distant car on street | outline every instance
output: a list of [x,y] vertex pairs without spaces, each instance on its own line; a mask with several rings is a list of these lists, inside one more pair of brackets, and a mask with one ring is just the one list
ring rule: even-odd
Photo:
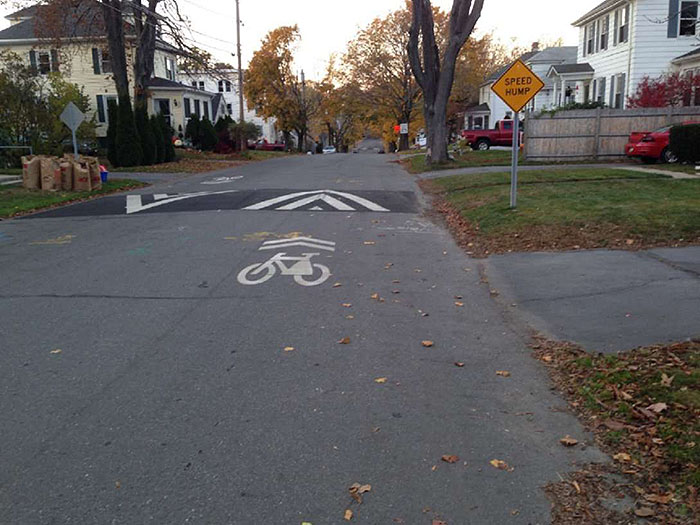
[[[631,158],[639,158],[642,162],[650,164],[659,161],[666,163],[676,163],[678,160],[677,156],[669,149],[670,137],[670,130],[672,126],[666,126],[651,132],[632,132],[625,148],[626,155]],[[696,124],[700,124],[700,122],[685,122],[681,125]]]
[[462,137],[474,150],[487,151],[493,146],[512,146],[513,136],[513,120],[502,120],[496,122],[495,129],[489,130],[462,130]]
[[262,139],[255,142],[248,142],[248,149],[254,150],[267,151],[285,151],[285,144],[277,142],[269,143],[266,139]]
[[330,145],[329,146],[325,146],[322,151],[323,154],[333,154],[337,153],[337,151],[335,147]]

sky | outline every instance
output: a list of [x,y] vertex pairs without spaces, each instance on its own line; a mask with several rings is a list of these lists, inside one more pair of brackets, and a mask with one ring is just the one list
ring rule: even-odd
[[[375,18],[383,16],[405,4],[403,0],[267,0],[240,0],[242,27],[242,53],[244,68],[268,31],[280,26],[298,24],[302,39],[297,49],[296,58],[297,68],[305,71],[307,78],[316,79],[322,78],[329,56],[333,53],[341,54],[360,28],[365,26]],[[576,45],[578,32],[571,23],[601,2],[601,0],[581,0],[577,2],[564,2],[560,0],[485,0],[485,6],[477,26],[477,34],[492,32],[505,44],[528,46],[538,40],[553,41],[561,37],[566,45]],[[233,63],[236,59],[231,55],[235,50],[235,0],[178,0],[182,11],[191,19],[193,32],[190,36],[197,46],[208,50],[217,60]],[[453,0],[433,0],[433,5],[449,11]],[[0,10],[2,17],[14,10],[3,6]],[[6,27],[9,23],[2,18],[0,28]]]

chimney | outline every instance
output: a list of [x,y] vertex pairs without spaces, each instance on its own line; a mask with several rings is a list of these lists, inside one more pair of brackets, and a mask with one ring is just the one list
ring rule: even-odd
[[533,42],[532,45],[532,50],[533,52],[541,50],[540,49],[540,43],[538,42]]

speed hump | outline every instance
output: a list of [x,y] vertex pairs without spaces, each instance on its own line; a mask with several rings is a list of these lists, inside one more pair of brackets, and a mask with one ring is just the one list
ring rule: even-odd
[[491,89],[516,113],[521,111],[531,99],[535,97],[543,88],[545,83],[518,58],[511,66],[496,82]]

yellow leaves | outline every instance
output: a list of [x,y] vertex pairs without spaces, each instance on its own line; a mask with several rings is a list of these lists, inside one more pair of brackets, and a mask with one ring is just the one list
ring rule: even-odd
[[565,446],[568,447],[572,447],[578,444],[578,440],[575,439],[568,435],[566,435],[566,436],[560,439],[560,443]]
[[379,384],[383,384],[387,382],[388,378],[386,377],[381,377],[374,379],[374,382]]
[[353,483],[348,489],[350,495],[358,504],[362,504],[362,494],[372,491],[372,486],[368,484]]
[[342,287],[342,283],[338,282],[337,282],[333,284],[333,288],[337,288]]
[[295,348],[291,346],[286,346],[284,349],[285,352],[290,352],[295,351]]
[[459,461],[459,457],[455,455],[443,455],[441,458],[442,461],[451,464],[457,463]]
[[351,308],[352,306],[352,304],[350,303],[342,303],[342,306],[346,308]]
[[346,336],[347,337],[343,337],[340,341],[339,339],[338,344],[343,344],[345,345],[350,344],[351,340],[350,341],[350,337]]
[[508,371],[500,370],[501,371],[496,371],[496,375],[503,377],[510,377],[511,375],[512,374]]
[[509,466],[506,462],[501,460],[495,459],[494,459],[489,462],[494,468],[511,472],[515,469],[514,468]]
[[353,514],[352,510],[348,509],[347,509],[344,514],[344,518],[346,521],[350,521],[352,519],[353,515]]
[[426,340],[422,341],[422,346],[428,348],[432,347],[434,346],[434,342],[429,340]]
[[464,307],[464,303],[459,301],[454,302],[455,306],[460,307]]
[[55,355],[63,353],[61,349],[55,349],[50,351],[50,354]]
[[612,457],[617,461],[622,462],[631,462],[632,460],[631,456],[629,454],[622,452],[616,454]]
[[374,241],[364,241],[363,244],[367,246],[377,245],[376,244],[376,242]]

